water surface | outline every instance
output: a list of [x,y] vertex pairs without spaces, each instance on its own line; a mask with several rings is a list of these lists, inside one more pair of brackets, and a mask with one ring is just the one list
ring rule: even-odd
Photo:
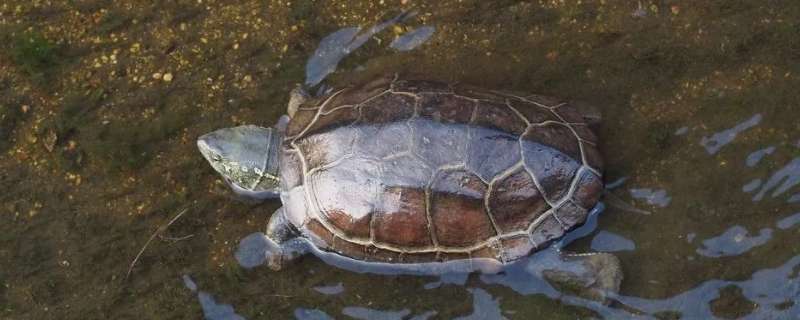
[[[279,1],[141,3],[126,1],[56,1],[49,3],[9,0],[0,6],[0,191],[0,298],[0,319],[191,318],[228,319],[573,319],[577,318],[790,319],[800,316],[800,246],[800,186],[800,80],[800,4],[795,1],[729,1],[681,2],[649,1],[436,1],[365,1],[361,2]],[[518,262],[503,274],[426,276],[359,273],[333,267],[312,256],[281,272],[269,271],[258,256],[258,236],[279,202],[251,203],[236,197],[195,150],[195,138],[216,128],[245,124],[270,126],[284,113],[290,90],[304,84],[313,92],[393,72],[517,92],[550,95],[597,106],[604,116],[598,134],[606,162],[607,193],[595,219],[563,241],[563,252],[611,251],[620,258],[625,275],[621,290],[608,306],[558,289],[540,277],[541,269],[556,262],[555,247]],[[129,265],[154,231],[158,232],[126,277]],[[185,208],[187,213],[167,227],[168,222]]]

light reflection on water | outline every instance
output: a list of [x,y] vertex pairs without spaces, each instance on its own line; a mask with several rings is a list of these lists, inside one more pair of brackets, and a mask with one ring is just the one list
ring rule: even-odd
[[700,143],[706,150],[711,155],[715,154],[721,150],[725,146],[734,141],[735,138],[741,133],[757,125],[762,121],[762,114],[757,114],[731,128],[716,133],[709,137],[703,137]]
[[718,257],[738,255],[742,254],[757,246],[767,243],[772,237],[772,229],[767,228],[761,229],[757,235],[749,235],[748,229],[737,225],[732,227],[718,237],[707,239],[702,242],[704,247],[697,249],[697,253],[707,257]]
[[[738,281],[708,279],[683,292],[660,299],[651,299],[627,295],[623,292],[612,297],[617,303],[607,305],[561,292],[542,277],[542,271],[560,264],[558,249],[565,247],[575,240],[593,235],[590,246],[594,251],[635,251],[637,247],[635,240],[604,230],[598,231],[597,217],[605,209],[601,203],[593,212],[584,226],[568,234],[552,248],[541,251],[508,267],[504,272],[496,274],[482,274],[478,277],[483,285],[507,287],[522,296],[541,295],[566,304],[590,309],[607,318],[650,318],[659,313],[676,312],[688,319],[716,318],[711,306],[714,301],[720,298],[720,290],[731,286],[739,288],[744,298],[756,305],[755,309],[744,319],[784,319],[800,314],[800,304],[787,302],[798,301],[800,297],[797,269],[800,265],[800,256],[790,258],[778,267],[766,268],[754,272],[749,279]],[[734,223],[719,235],[696,241],[697,233],[687,233],[686,240],[690,245],[700,244],[694,252],[708,260],[741,255],[768,243],[782,232],[796,228],[800,221],[800,212],[776,220],[775,226],[778,230],[763,228],[751,234],[746,227]],[[310,87],[322,83],[327,76],[335,71],[339,62],[370,39],[374,35],[392,25],[402,22],[409,17],[402,15],[363,31],[357,27],[344,28],[324,37],[306,66],[306,85]],[[438,276],[438,280],[425,284],[422,288],[430,290],[448,286],[461,286],[472,295],[472,312],[457,319],[501,319],[513,313],[502,311],[502,299],[493,297],[485,290],[468,284],[469,274],[444,274]],[[752,197],[752,201],[761,201],[767,194],[774,198],[784,194],[800,183],[800,157],[793,159],[767,177],[752,179],[740,188],[745,193],[758,192]],[[760,112],[722,131],[701,137],[700,144],[708,155],[716,155],[743,133],[761,124],[764,117]],[[433,309],[413,316],[411,309],[381,310],[358,306],[348,306],[336,311],[346,316],[357,319],[422,319],[435,318],[439,311]],[[255,268],[263,263],[263,234],[256,233],[243,238],[236,254],[237,259],[243,268]],[[436,31],[434,27],[422,26],[398,37],[389,46],[399,51],[413,50],[429,40]],[[202,291],[197,294],[207,319],[239,319],[232,306],[216,303],[211,295]],[[630,195],[658,208],[667,208],[673,200],[665,189],[655,186],[647,188],[630,188]],[[747,168],[755,168],[767,157],[780,150],[773,145],[750,152],[743,161]],[[331,319],[340,318],[318,309],[300,307],[294,310],[294,318],[304,320]],[[326,295],[347,295],[346,284],[341,282],[331,285],[312,287],[314,291]],[[698,130],[683,126],[672,133],[676,136],[685,136]],[[608,189],[619,187],[627,180],[627,176],[607,185]],[[788,203],[800,203],[800,192],[786,199]],[[196,285],[186,276],[187,286],[193,291],[197,291]],[[694,260],[696,256],[688,255],[687,259]]]

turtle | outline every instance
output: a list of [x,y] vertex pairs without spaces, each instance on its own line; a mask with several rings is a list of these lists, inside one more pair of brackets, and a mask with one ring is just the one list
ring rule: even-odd
[[[283,206],[272,215],[266,227],[264,257],[270,269],[281,270],[309,251],[327,260],[344,261],[362,267],[388,266],[435,272],[466,271],[495,272],[546,247],[583,222],[603,193],[603,161],[592,125],[597,117],[559,99],[541,95],[522,95],[467,85],[393,75],[312,96],[299,87],[291,92],[287,113],[271,129],[252,125],[220,129],[197,138],[198,148],[207,161],[221,174],[236,192],[251,198],[279,198]],[[570,256],[574,260],[592,256],[617,270],[620,264],[612,254]],[[615,275],[609,286],[618,288],[621,276]],[[600,260],[596,255],[609,255]]]

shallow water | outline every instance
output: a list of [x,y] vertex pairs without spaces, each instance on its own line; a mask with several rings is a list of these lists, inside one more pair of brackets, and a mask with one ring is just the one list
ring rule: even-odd
[[[800,37],[800,5],[792,1],[756,2],[721,1],[691,2],[657,1],[584,2],[534,1],[359,2],[332,4],[310,1],[225,4],[212,1],[157,5],[121,2],[131,10],[116,10],[103,1],[46,5],[11,0],[0,8],[0,88],[0,135],[9,142],[0,159],[0,271],[0,319],[159,318],[258,319],[449,319],[614,318],[707,319],[711,318],[792,319],[800,317],[800,186],[800,80]],[[604,116],[599,132],[606,163],[607,195],[593,219],[555,246],[566,252],[608,251],[620,258],[625,275],[620,292],[609,306],[559,290],[541,277],[542,270],[557,263],[556,247],[542,251],[498,274],[450,274],[435,276],[366,273],[331,266],[311,256],[286,270],[275,273],[262,265],[260,234],[279,202],[250,203],[235,197],[194,148],[195,137],[217,128],[243,124],[272,125],[284,112],[289,90],[302,83],[316,90],[386,73],[400,72],[518,92],[540,93],[596,105]],[[33,62],[15,53],[29,41],[24,31],[34,27],[54,44],[52,58],[41,45]],[[160,231],[127,276],[125,272],[152,232]],[[167,227],[167,223],[185,207],[188,213]]]

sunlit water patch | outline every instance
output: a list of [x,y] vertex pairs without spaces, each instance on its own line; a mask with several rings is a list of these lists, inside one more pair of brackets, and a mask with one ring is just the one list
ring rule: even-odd
[[315,291],[325,295],[337,295],[343,293],[345,289],[344,288],[343,284],[340,282],[335,285],[326,286],[322,286],[312,287]]
[[424,43],[432,36],[435,31],[435,27],[429,26],[424,26],[411,31],[396,38],[390,45],[390,47],[399,51],[407,51],[412,50],[416,48]]
[[768,192],[774,198],[779,196],[790,190],[793,187],[800,184],[800,157],[795,158],[783,167],[773,173],[761,187],[758,193],[753,196],[752,201],[759,201],[763,199]]
[[197,293],[198,300],[201,306],[204,318],[210,320],[244,320],[245,318],[235,312],[234,308],[228,304],[218,303],[211,294],[203,291],[199,291],[195,282],[187,275],[183,275],[182,279],[186,287],[193,292]]
[[746,130],[758,125],[762,119],[762,114],[757,114],[731,128],[715,133],[709,137],[703,137],[700,142],[700,143],[706,150],[708,154],[715,154],[720,151],[723,147],[732,142],[733,142],[738,135]]
[[315,309],[297,308],[294,312],[294,316],[296,320],[332,320],[335,319],[323,311]]
[[772,238],[773,230],[768,228],[761,229],[757,235],[750,235],[747,229],[738,225],[730,228],[721,235],[708,239],[702,241],[703,247],[696,250],[698,254],[709,257],[718,257],[739,255],[744,253],[755,247],[765,244]]
[[634,188],[629,190],[632,197],[646,201],[648,204],[653,205],[660,207],[665,207],[669,205],[672,199],[668,194],[666,190],[662,189],[640,188]]
[[597,233],[592,240],[591,245],[591,249],[595,251],[611,252],[620,251],[628,251],[635,250],[636,247],[633,241],[617,234],[603,230]]
[[746,165],[749,167],[753,167],[757,165],[764,157],[773,153],[777,148],[773,146],[771,146],[766,148],[755,151],[749,154],[746,159]]
[[789,229],[795,226],[799,223],[800,223],[800,212],[793,214],[780,220],[776,223],[776,227],[784,230]]

